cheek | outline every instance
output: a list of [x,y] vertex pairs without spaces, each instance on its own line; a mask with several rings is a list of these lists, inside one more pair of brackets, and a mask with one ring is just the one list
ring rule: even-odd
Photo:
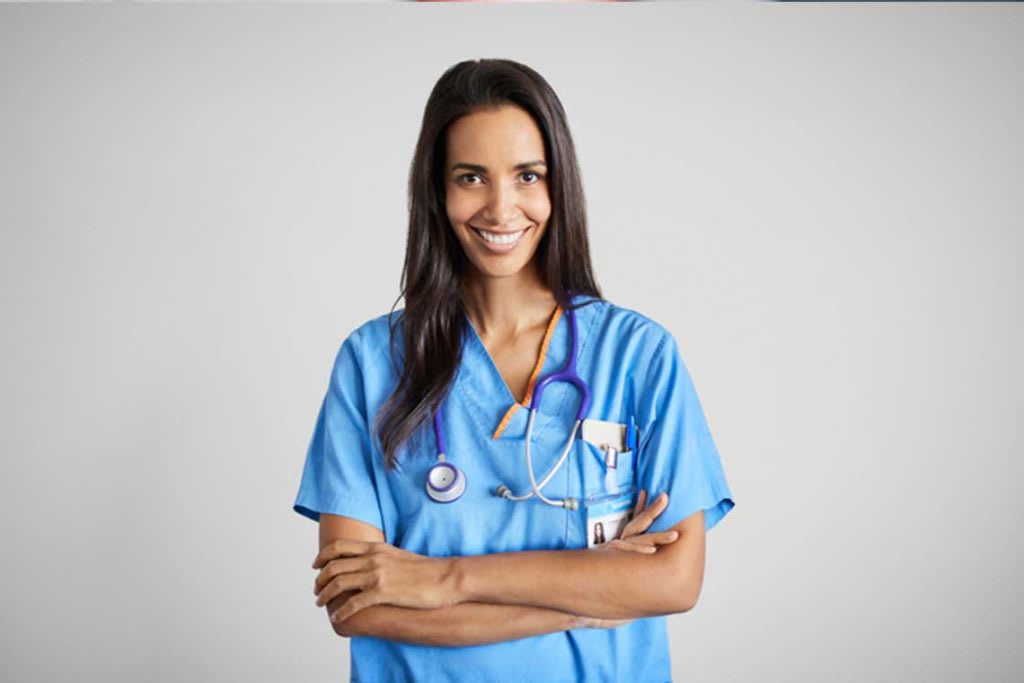
[[532,220],[542,226],[546,223],[551,213],[551,206],[549,198],[545,195],[534,197],[529,199],[523,206],[526,213]]
[[449,218],[453,225],[464,223],[471,219],[476,209],[472,200],[463,193],[456,191],[449,190],[446,199],[446,211]]

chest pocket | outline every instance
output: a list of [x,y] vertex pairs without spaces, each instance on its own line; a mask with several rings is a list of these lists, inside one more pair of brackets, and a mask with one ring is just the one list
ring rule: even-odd
[[583,502],[603,497],[627,492],[635,483],[635,464],[634,452],[630,450],[616,452],[614,448],[610,449],[580,438],[576,444],[582,484],[581,489]]
[[636,469],[635,454],[632,450],[615,453],[590,441],[580,438],[576,444],[582,491],[580,506],[575,523],[568,533],[566,541],[567,547],[582,548],[590,547],[618,537],[623,526],[631,516],[636,497],[635,473]]

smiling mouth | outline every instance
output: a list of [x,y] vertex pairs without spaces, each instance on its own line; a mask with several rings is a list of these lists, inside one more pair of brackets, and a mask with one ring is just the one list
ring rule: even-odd
[[522,237],[532,226],[527,227],[518,231],[501,233],[488,231],[470,226],[476,234],[477,234],[488,244],[500,247],[511,247],[518,243]]

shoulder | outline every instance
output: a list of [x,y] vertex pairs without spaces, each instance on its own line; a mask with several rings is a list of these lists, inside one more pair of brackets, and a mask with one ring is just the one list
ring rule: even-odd
[[[364,321],[351,330],[342,340],[336,356],[336,366],[346,356],[350,356],[364,371],[369,367],[373,367],[389,361],[391,352],[391,337],[393,328],[397,340],[401,339],[401,320],[404,309],[398,309],[392,312],[379,315]],[[401,349],[395,349],[399,354]]]
[[396,334],[400,334],[400,326],[404,311],[404,308],[368,319],[352,330],[346,340],[351,339],[358,345],[362,347],[375,347],[383,343],[387,343],[391,336],[391,331],[393,327]]
[[651,317],[633,309],[619,305],[608,300],[595,299],[591,305],[595,307],[595,332],[605,344],[610,343],[616,345],[648,357],[675,346],[675,338],[665,325]]

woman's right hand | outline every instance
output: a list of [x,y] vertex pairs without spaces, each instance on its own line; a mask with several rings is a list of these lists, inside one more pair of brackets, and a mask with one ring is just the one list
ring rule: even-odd
[[[641,490],[631,520],[625,525],[619,538],[596,546],[648,554],[656,552],[657,546],[671,543],[678,539],[678,533],[674,531],[657,532],[649,534],[643,533],[664,510],[668,501],[668,494],[662,492],[649,507],[643,509],[646,502],[646,490]],[[582,627],[593,628],[614,628],[630,622],[634,619],[608,619],[592,617],[581,617]]]

